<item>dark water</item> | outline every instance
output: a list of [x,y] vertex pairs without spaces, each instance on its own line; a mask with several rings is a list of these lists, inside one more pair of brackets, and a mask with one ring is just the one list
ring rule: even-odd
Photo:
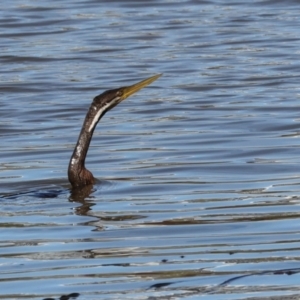
[[[0,13],[0,92],[1,96],[0,127],[1,142],[0,181],[1,210],[0,215],[0,299],[199,299],[298,299],[300,276],[300,181],[299,174],[300,152],[300,84],[300,1],[32,1],[4,1]],[[71,191],[67,178],[66,169],[87,109],[93,97],[106,89],[132,84],[157,73],[164,73],[161,78],[108,113],[97,127],[88,155],[87,166],[100,181],[92,190]]]

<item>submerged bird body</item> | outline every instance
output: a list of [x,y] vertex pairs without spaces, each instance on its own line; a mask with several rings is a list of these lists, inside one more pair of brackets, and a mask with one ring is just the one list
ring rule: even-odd
[[134,93],[156,80],[162,74],[158,74],[131,86],[110,90],[103,93],[95,97],[86,115],[78,140],[70,160],[68,171],[68,177],[70,182],[73,187],[78,187],[93,184],[95,180],[91,172],[85,168],[85,160],[94,131],[98,123],[105,113]]

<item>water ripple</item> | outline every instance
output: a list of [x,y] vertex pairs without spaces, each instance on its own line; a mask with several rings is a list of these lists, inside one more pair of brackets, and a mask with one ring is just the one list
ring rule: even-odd
[[[299,22],[297,1],[255,1],[251,2],[197,1],[110,1],[24,2],[17,0],[3,3],[4,9],[0,12],[2,72],[0,76],[1,107],[0,116],[1,155],[0,168],[0,254],[0,298],[5,299],[182,299],[295,299],[299,293],[299,191],[299,117],[297,108],[299,97]],[[94,96],[107,89],[131,84],[158,72],[164,74],[159,80],[107,114],[97,128],[87,157],[87,166],[99,180],[94,186],[71,191],[66,174],[67,166],[87,108]]]

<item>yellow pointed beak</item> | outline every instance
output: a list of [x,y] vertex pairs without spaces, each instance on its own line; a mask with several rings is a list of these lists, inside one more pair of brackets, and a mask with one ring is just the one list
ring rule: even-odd
[[133,85],[126,87],[123,88],[123,92],[122,99],[123,100],[127,98],[141,89],[145,87],[153,82],[161,76],[163,74],[158,74],[156,75],[155,75],[139,82]]

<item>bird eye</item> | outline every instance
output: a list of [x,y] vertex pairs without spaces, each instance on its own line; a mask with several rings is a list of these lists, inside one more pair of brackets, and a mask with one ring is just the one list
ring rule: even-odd
[[123,93],[122,91],[117,91],[117,96],[120,97],[124,94]]

